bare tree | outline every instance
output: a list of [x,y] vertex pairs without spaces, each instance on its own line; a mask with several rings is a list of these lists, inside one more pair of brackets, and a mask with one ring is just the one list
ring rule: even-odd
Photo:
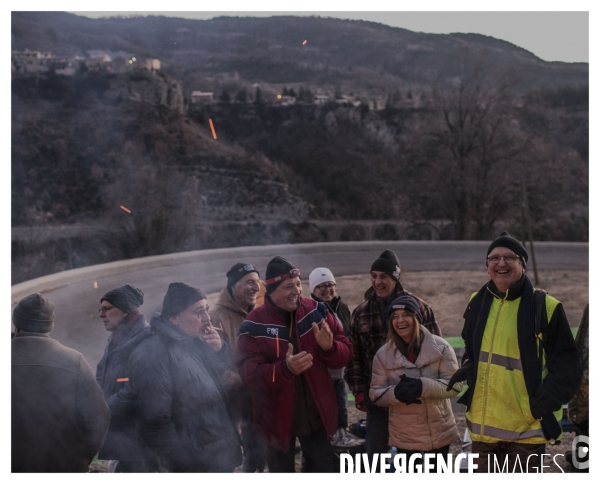
[[519,176],[515,158],[526,150],[529,143],[512,115],[513,102],[506,84],[493,78],[480,62],[466,69],[466,73],[458,78],[440,80],[434,88],[432,94],[433,121],[425,137],[427,144],[424,165],[426,176],[426,198],[437,207],[438,213],[451,221],[455,239],[485,239],[490,237],[495,222],[508,211],[519,207]]

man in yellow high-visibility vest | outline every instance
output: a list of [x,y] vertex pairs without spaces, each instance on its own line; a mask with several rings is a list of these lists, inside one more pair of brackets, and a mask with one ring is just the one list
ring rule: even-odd
[[449,386],[458,381],[467,379],[468,389],[459,401],[467,406],[466,419],[473,443],[472,451],[480,456],[475,460],[479,472],[541,472],[541,454],[545,453],[545,443],[560,440],[562,433],[559,423],[562,413],[562,405],[568,402],[576,390],[579,379],[579,361],[576,346],[562,304],[550,295],[537,294],[525,272],[528,255],[522,244],[504,231],[488,248],[486,263],[490,281],[472,296],[464,316],[466,321],[461,335],[465,341],[465,353],[462,367],[450,381]]

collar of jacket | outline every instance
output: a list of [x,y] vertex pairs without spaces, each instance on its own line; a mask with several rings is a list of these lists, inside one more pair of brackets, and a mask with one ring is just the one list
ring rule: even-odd
[[[372,285],[367,290],[364,295],[364,299],[367,300],[376,301],[377,297],[375,290]],[[403,294],[406,292],[400,282],[397,282],[392,296],[394,299],[398,296]]]
[[[237,304],[226,286],[225,286],[220,293],[219,298],[216,304],[224,309],[237,313],[245,317],[248,314],[249,310],[246,310]],[[255,307],[251,305],[250,310]]]
[[389,341],[388,343],[393,350],[393,354],[396,359],[403,359],[403,367],[411,368],[414,367],[423,367],[441,359],[442,355],[442,352],[433,335],[423,326],[421,326],[421,332],[423,335],[420,351],[414,363],[413,363],[398,350],[393,341]]
[[13,338],[20,337],[34,336],[37,337],[45,337],[50,338],[49,333],[44,333],[30,332],[20,331],[19,333],[15,333]]
[[[279,314],[285,318],[285,320],[289,322],[292,316],[295,311],[288,311],[281,308],[275,305],[270,296],[271,295],[265,294],[264,305],[270,309],[271,311],[275,311]],[[302,298],[300,295],[298,299],[298,304],[297,308],[300,307]]]
[[328,307],[332,312],[337,313],[337,311],[341,297],[339,296],[335,296],[332,300],[331,302],[326,302],[322,301],[313,294],[311,293],[310,297],[314,300],[318,302],[320,302],[328,306]]
[[173,339],[180,340],[192,340],[197,338],[192,338],[181,330],[178,327],[167,321],[157,319],[153,319],[150,324],[154,332]]
[[[144,331],[144,329],[149,327],[149,325],[146,321],[146,318],[144,314],[139,313],[132,326],[124,332],[121,336],[121,340],[117,342],[114,349],[124,346],[128,342],[132,340],[137,335]],[[111,333],[108,338],[109,345],[112,340],[115,333]]]
[[492,280],[489,281],[487,287],[490,292],[498,299],[514,300],[522,296],[524,284],[525,284],[525,274],[524,272],[520,279],[508,288],[507,293],[501,292],[498,290],[495,284]]

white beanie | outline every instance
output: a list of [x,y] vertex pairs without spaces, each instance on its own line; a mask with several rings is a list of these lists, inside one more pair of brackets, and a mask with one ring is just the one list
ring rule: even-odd
[[325,282],[332,282],[336,285],[336,281],[331,271],[328,268],[320,267],[315,269],[310,273],[309,278],[309,284],[311,293],[313,292],[315,287]]

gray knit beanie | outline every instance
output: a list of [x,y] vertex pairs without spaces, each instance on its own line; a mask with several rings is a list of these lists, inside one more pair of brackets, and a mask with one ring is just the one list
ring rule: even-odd
[[100,302],[105,300],[109,302],[119,309],[126,313],[132,312],[139,308],[144,303],[144,294],[142,290],[130,284],[125,284],[109,291],[101,298]]
[[37,292],[25,297],[18,303],[13,312],[12,320],[14,325],[21,330],[27,332],[47,333],[51,331],[54,325],[55,318],[54,314],[55,304],[50,301]]

